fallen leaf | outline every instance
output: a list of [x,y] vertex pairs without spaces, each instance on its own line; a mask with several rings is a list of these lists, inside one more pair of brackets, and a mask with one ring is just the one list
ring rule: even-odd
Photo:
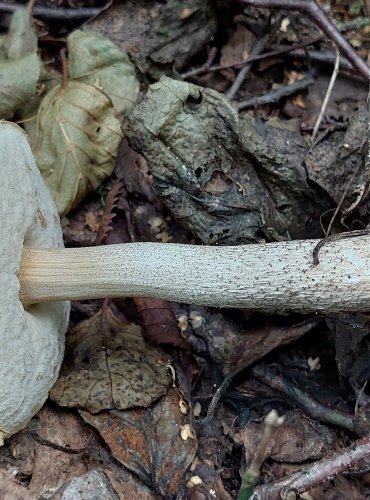
[[150,344],[155,346],[161,344],[166,344],[178,347],[187,351],[190,351],[190,346],[181,335],[175,316],[170,303],[159,299],[135,298],[134,301],[140,315],[140,322],[145,329],[145,337]]
[[14,13],[12,17],[7,38],[6,37],[5,48],[8,59],[16,60],[25,56],[25,55],[37,53],[38,48],[38,42],[36,34],[31,24],[32,19],[30,17],[26,8],[19,8]]
[[196,321],[191,323],[197,338],[201,337],[207,343],[207,350],[212,359],[220,366],[225,376],[237,372],[250,365],[278,347],[294,342],[317,325],[321,320],[314,319],[295,325],[277,326],[268,321],[256,327],[252,326],[248,328],[218,312],[211,312],[199,306],[190,313]]
[[256,41],[256,38],[251,31],[246,28],[242,24],[238,23],[235,30],[229,39],[226,45],[222,48],[221,53],[222,53],[220,63],[221,65],[226,66],[242,62],[246,60],[249,56],[252,48]]
[[194,459],[197,448],[197,442],[196,438],[185,441],[181,438],[180,431],[181,426],[189,425],[189,417],[182,414],[179,407],[179,395],[175,389],[170,389],[167,395],[162,398],[148,409],[102,412],[96,415],[92,415],[84,411],[79,412],[85,421],[97,429],[109,447],[114,457],[127,469],[139,476],[143,482],[165,497],[170,498],[178,493],[179,487],[183,480],[185,472]]
[[[12,500],[51,498],[58,500],[92,498],[86,491],[79,496],[70,490],[78,483],[85,489],[89,486],[85,483],[99,478],[95,475],[98,471],[108,491],[113,487],[119,498],[123,500],[138,498],[146,500],[159,498],[140,482],[138,478],[115,462],[108,450],[102,445],[97,433],[87,426],[79,416],[71,412],[51,408],[47,404],[30,423],[27,428],[14,435],[7,443],[15,466],[0,469],[0,484],[1,498]],[[110,498],[100,493],[95,498]],[[109,482],[104,477],[108,478]]]
[[[45,498],[49,490],[55,491],[72,478],[86,472],[88,468],[86,463],[81,458],[81,453],[67,453],[36,441],[36,439],[45,440],[45,443],[51,443],[70,450],[83,450],[90,444],[96,444],[96,439],[92,437],[93,433],[78,416],[70,413],[56,411],[46,405],[31,422],[26,430],[22,431],[11,438],[9,445],[12,455],[17,460],[21,473],[23,469],[22,463],[30,457],[32,461],[31,478],[28,488],[24,490],[23,498]],[[37,439],[31,437],[30,431],[36,433]]]
[[[293,463],[301,463],[310,460],[317,460],[323,458],[326,454],[327,450],[331,448],[335,442],[335,433],[325,426],[321,425],[312,419],[306,416],[299,410],[292,410],[284,413],[284,422],[276,430],[270,439],[266,452],[266,458],[269,457],[275,461]],[[264,428],[264,423],[249,422],[240,432],[236,437],[241,439],[244,445],[244,449],[247,467],[251,464],[260,442],[261,441]]]
[[43,98],[39,110],[37,120],[36,142],[33,146],[34,156],[45,181],[53,197],[60,215],[64,215],[80,202],[87,193],[97,188],[112,172],[119,142],[122,137],[119,120],[116,116],[111,100],[103,93],[91,85],[79,82],[70,81],[64,86],[57,86]]
[[310,500],[311,499],[340,500],[340,499],[363,500],[365,498],[363,490],[358,483],[353,482],[353,477],[344,477],[343,475],[339,475],[331,478],[327,483],[311,489],[306,492],[306,498]]
[[126,53],[122,52],[111,40],[98,33],[87,31],[76,30],[70,34],[67,40],[68,52],[69,56],[68,61],[68,70],[69,78],[93,85],[109,96],[117,113],[121,114],[124,116],[129,113],[135,104],[139,88],[139,83],[135,75],[135,70]]
[[166,366],[167,357],[162,351],[146,344],[142,338],[140,326],[123,322],[113,313],[109,307],[105,306],[99,312],[89,319],[81,322],[73,329],[67,340],[67,350],[73,358],[73,363],[63,365],[61,375],[52,389],[50,395],[52,399],[62,406],[83,408],[93,413],[112,408],[122,409],[136,407],[147,407],[154,401],[167,392],[170,380]]
[[113,171],[119,144],[122,138],[121,123],[124,115],[129,113],[135,102],[138,92],[138,82],[135,75],[135,71],[126,54],[122,52],[109,40],[97,33],[75,31],[67,39],[69,59],[68,66],[69,78],[46,93],[41,102],[37,116],[36,131],[34,132],[34,120],[25,122],[25,128],[31,132],[32,147],[38,166],[58,208],[59,214],[63,216],[78,204],[88,192],[94,191]]
[[19,109],[32,97],[36,94],[37,84],[40,74],[40,63],[37,54],[30,54],[16,61],[0,61],[0,115],[2,119],[8,119],[13,117],[15,111]]
[[31,26],[30,19],[26,9],[20,8],[13,14],[10,25],[9,32],[2,41],[2,52],[0,60],[0,117],[4,119],[12,118],[15,112],[18,110],[36,95],[37,85],[41,71],[41,64],[37,52],[37,38]]

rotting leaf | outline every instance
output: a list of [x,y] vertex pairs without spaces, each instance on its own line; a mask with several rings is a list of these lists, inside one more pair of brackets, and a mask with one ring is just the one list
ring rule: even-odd
[[112,172],[119,142],[122,137],[120,130],[120,121],[115,115],[114,109],[110,99],[103,93],[91,85],[80,82],[69,81],[65,86],[58,86],[51,90],[44,98],[40,106],[37,121],[36,143],[32,147],[37,162],[46,184],[52,194],[60,215],[67,214],[89,192],[96,189]]
[[26,9],[19,9],[13,14],[8,34],[2,40],[0,64],[0,117],[4,119],[8,119],[12,117],[14,113],[36,95],[37,85],[40,76],[41,68],[41,64],[37,52],[37,38],[31,25],[30,18]]
[[123,322],[106,306],[90,319],[83,321],[74,328],[67,340],[67,350],[71,355],[73,362],[72,366],[65,363],[60,376],[49,396],[61,406],[76,407],[83,408],[93,413],[106,409],[122,409],[136,407],[146,407],[161,396],[166,393],[170,380],[166,366],[168,358],[159,349],[146,345],[142,337],[140,328],[136,325]]
[[300,134],[266,125],[256,120],[237,114],[224,95],[210,89],[171,79],[163,76],[160,81],[150,86],[144,99],[137,105],[123,125],[132,146],[145,157],[150,171],[154,178],[153,187],[177,220],[192,231],[204,244],[239,244],[295,238],[320,237],[323,233],[319,223],[321,214],[331,207],[331,200],[307,186],[306,173],[302,165],[307,151],[307,146]]
[[15,435],[7,442],[8,448],[7,458],[10,451],[15,470],[8,465],[0,470],[1,497],[8,499],[44,499],[52,497],[58,499],[106,498],[106,496],[92,496],[82,489],[79,494],[74,495],[70,490],[71,486],[76,479],[87,480],[86,475],[87,471],[97,469],[108,477],[109,481],[116,491],[120,499],[139,498],[143,500],[159,500],[133,474],[125,470],[115,462],[97,434],[76,414],[46,405],[30,423],[27,427]]
[[[64,215],[77,205],[87,193],[94,190],[112,173],[122,135],[120,127],[123,116],[131,111],[138,92],[138,84],[133,67],[127,56],[123,53],[111,42],[100,34],[85,32],[74,32],[67,39],[70,60],[69,79],[48,91],[41,102],[37,117],[36,132],[31,135],[32,147],[37,163],[57,206],[60,216]],[[25,123],[25,128],[33,131],[34,125],[33,121]]]
[[337,130],[325,136],[309,150],[305,162],[309,179],[315,182],[332,197],[335,203],[339,205],[343,214],[347,215],[363,203],[368,204],[370,165],[364,160],[367,155],[367,148],[369,132],[369,113],[366,107],[352,114],[348,127],[344,131]]
[[[123,125],[133,147],[144,156],[154,177],[154,190],[161,196],[175,217],[206,244],[239,244],[267,240],[289,239],[287,228],[284,221],[277,211],[271,196],[260,180],[241,140],[241,129],[238,115],[224,96],[215,91],[164,77],[160,81],[150,86],[145,97],[135,108]],[[215,185],[218,189],[217,194],[213,194]]]
[[185,472],[194,458],[197,448],[197,438],[190,438],[185,441],[181,438],[181,426],[189,425],[189,416],[181,414],[179,403],[179,396],[176,390],[170,389],[167,395],[162,398],[148,409],[104,412],[94,415],[81,411],[80,414],[85,421],[97,429],[109,447],[113,455],[124,467],[138,475],[143,482],[157,491],[167,498],[171,498],[177,493],[182,482]]

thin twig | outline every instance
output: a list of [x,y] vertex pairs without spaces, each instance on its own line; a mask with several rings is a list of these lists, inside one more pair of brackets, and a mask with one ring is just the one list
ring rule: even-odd
[[[212,65],[217,55],[217,48],[215,47],[211,47],[206,62],[201,66],[203,67],[198,68],[198,72],[199,70],[201,74],[202,73],[208,72],[209,69]],[[181,76],[184,78],[182,75]]]
[[338,48],[341,54],[350,61],[352,65],[366,80],[370,81],[370,68],[345,38],[341,34],[333,23],[319,6],[315,0],[232,0],[235,2],[245,5],[252,5],[256,7],[269,8],[276,8],[288,10],[295,10],[305,12],[316,24],[322,31]]
[[350,179],[347,183],[340,199],[329,222],[328,226],[325,232],[324,233],[326,238],[330,235],[332,227],[341,208],[347,195],[349,188],[352,184],[355,178],[358,174],[362,166],[360,161],[358,165],[358,166],[354,172],[352,174]]
[[[246,60],[234,62],[229,64],[223,64],[209,65],[209,58],[202,66],[195,68],[178,75],[185,80],[205,73],[218,71],[226,69],[238,67],[248,63],[266,59],[284,54],[288,54],[299,57],[307,57],[307,52],[300,49],[316,43],[323,39],[323,35],[321,34],[313,38],[293,45],[284,46],[279,44],[279,48],[257,55],[249,57]],[[357,29],[370,24],[370,18],[361,18],[337,24],[338,31],[342,32]],[[317,51],[313,50],[308,52],[311,59],[319,62],[330,63],[334,62],[336,58],[334,53],[326,51]],[[352,66],[347,59],[340,57],[340,68],[347,69],[353,70]]]
[[338,48],[336,46],[336,58],[334,67],[333,71],[328,87],[326,94],[324,99],[316,122],[313,131],[311,138],[311,143],[314,143],[316,137],[320,126],[324,116],[329,100],[331,94],[337,77],[339,71],[339,67],[340,55]]
[[[288,52],[287,53],[289,57],[294,57],[300,59],[307,59],[308,56],[311,61],[319,63],[328,64],[335,64],[336,56],[334,52],[326,50],[321,51],[317,50],[311,50],[305,51],[299,48]],[[355,71],[351,64],[350,64],[346,58],[340,57],[340,69],[344,70]]]
[[213,72],[245,65],[249,63],[277,56],[291,52],[316,43],[322,39],[322,35],[321,35],[314,38],[292,45],[253,56],[247,58],[246,60],[234,62],[229,64],[219,64],[211,66],[207,65],[207,63],[199,67],[180,74],[180,77],[185,80],[185,79],[200,75],[204,73]]
[[68,454],[79,454],[84,452],[90,448],[90,446],[87,446],[83,448],[79,449],[75,449],[64,446],[59,445],[50,441],[39,436],[37,432],[29,429],[28,433],[36,442],[44,446],[46,446],[56,450],[61,451]]
[[276,103],[281,99],[285,97],[289,96],[301,90],[306,89],[310,85],[314,84],[314,79],[311,77],[304,78],[306,79],[299,80],[292,84],[280,88],[272,91],[264,95],[255,97],[236,103],[238,111],[267,104]]
[[312,252],[313,260],[313,265],[316,266],[320,264],[319,255],[320,250],[323,246],[336,241],[343,239],[370,235],[370,229],[362,229],[360,230],[356,230],[345,232],[340,233],[329,236],[326,235],[324,239],[320,240],[318,244],[314,248]]
[[214,413],[218,403],[230,384],[232,380],[235,375],[235,372],[232,373],[225,377],[225,378],[214,394],[210,403],[208,407],[206,416],[200,421],[201,425],[205,425],[210,423],[213,419]]
[[[101,12],[107,7],[106,5],[100,8],[83,7],[79,8],[55,8],[44,6],[39,6],[35,5],[32,9],[32,16],[43,17],[50,19],[67,19],[72,20],[84,19],[96,16]],[[12,13],[17,10],[21,7],[24,7],[20,4],[9,4],[4,2],[0,2],[0,12],[5,13]]]
[[327,481],[340,473],[356,470],[361,463],[370,456],[370,436],[366,436],[343,450],[338,454],[330,458],[323,459],[308,467],[281,480],[270,483],[257,487],[250,498],[252,500],[280,500],[288,497],[288,492],[295,492],[297,496]]
[[330,408],[323,405],[304,392],[296,385],[285,377],[272,367],[261,363],[251,369],[252,376],[272,388],[281,392],[304,408],[307,413],[312,417],[328,423],[336,425],[340,427],[351,431],[355,431],[354,416],[334,411]]
[[[252,66],[252,62],[249,62],[241,69],[234,81],[232,85],[229,89],[225,94],[232,101],[240,87],[244,81]],[[251,52],[252,56],[260,55],[264,49],[270,37],[269,35],[257,41]]]

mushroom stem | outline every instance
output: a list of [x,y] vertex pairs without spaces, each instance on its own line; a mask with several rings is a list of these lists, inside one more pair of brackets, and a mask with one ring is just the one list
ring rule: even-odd
[[21,287],[20,296],[24,305],[41,302],[70,299],[77,300],[111,297],[141,296],[201,305],[242,308],[264,311],[318,311],[323,312],[346,311],[364,311],[370,309],[370,238],[365,236],[327,243],[320,251],[320,262],[316,267],[313,263],[312,252],[319,240],[294,241],[229,247],[220,247],[151,243],[137,243],[74,249],[46,249],[24,248],[19,277]]

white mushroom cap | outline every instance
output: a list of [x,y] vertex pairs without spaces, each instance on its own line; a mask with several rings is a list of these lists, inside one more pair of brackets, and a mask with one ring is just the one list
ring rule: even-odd
[[64,335],[67,328],[70,308],[69,302],[59,302],[33,305],[24,309],[19,297],[19,282],[17,277],[22,255],[23,245],[41,248],[63,247],[62,233],[56,208],[36,166],[26,135],[16,124],[0,121],[0,256],[1,260],[0,269],[0,429],[2,437],[6,437],[23,428],[44,403],[52,386],[57,378],[64,351]]

